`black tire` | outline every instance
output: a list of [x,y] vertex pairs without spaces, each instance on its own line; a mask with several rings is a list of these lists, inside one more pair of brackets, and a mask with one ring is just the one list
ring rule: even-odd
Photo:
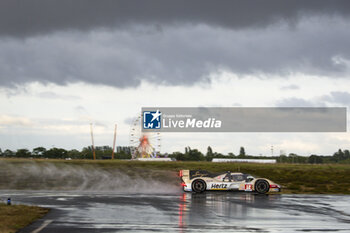
[[192,190],[197,193],[201,193],[205,191],[206,189],[206,184],[203,180],[199,179],[198,179],[192,182]]
[[268,192],[270,187],[269,183],[268,182],[268,181],[261,179],[260,179],[255,182],[255,191],[260,194],[264,194]]

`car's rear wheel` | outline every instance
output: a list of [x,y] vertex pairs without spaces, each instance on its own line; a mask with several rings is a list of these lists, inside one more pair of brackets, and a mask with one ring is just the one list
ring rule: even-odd
[[198,179],[192,182],[192,190],[197,193],[200,193],[205,191],[206,189],[206,184],[203,180],[199,179]]
[[268,192],[270,187],[268,181],[261,179],[260,179],[255,182],[255,191],[259,193],[260,194],[264,194]]

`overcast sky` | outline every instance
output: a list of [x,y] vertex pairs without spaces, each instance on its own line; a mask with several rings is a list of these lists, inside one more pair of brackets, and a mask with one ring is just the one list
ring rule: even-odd
[[[231,1],[168,1],[62,0],[1,0],[0,8],[0,149],[32,148],[38,146],[72,148],[80,149],[89,144],[89,122],[94,123],[96,145],[112,145],[114,123],[118,124],[117,145],[129,145],[129,135],[131,120],[137,116],[142,106],[194,106],[301,107],[350,106],[350,1]],[[271,134],[237,133],[175,134],[163,133],[162,138],[162,152],[182,151],[186,145],[205,151],[209,144],[216,151],[238,153],[240,146],[245,146],[247,152],[253,154],[270,154],[271,144],[275,149],[275,156],[280,150],[307,155],[311,153],[330,154],[340,148],[349,149],[350,137],[347,133],[309,134]]]

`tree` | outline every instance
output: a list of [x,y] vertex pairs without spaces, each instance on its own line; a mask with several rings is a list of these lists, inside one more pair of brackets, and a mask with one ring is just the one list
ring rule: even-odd
[[308,159],[308,163],[317,164],[323,163],[323,160],[321,156],[313,155],[311,155]]
[[126,151],[121,151],[115,154],[115,156],[116,159],[131,159],[131,154],[129,153],[124,152]]
[[3,153],[0,147],[0,156],[3,156]]
[[208,146],[206,156],[206,160],[208,161],[212,161],[212,160],[214,156],[212,149],[210,146]]
[[336,162],[338,162],[345,159],[345,155],[343,151],[340,149],[335,153],[333,155],[333,160]]
[[96,146],[95,149],[96,158],[99,159],[111,157],[112,152],[112,148],[109,146]]
[[62,159],[67,158],[67,151],[65,149],[59,148],[52,148],[48,150],[47,150],[44,155],[45,157],[50,158],[58,158]]
[[287,157],[285,154],[281,154],[277,159],[278,162],[281,163],[286,163],[288,158]]
[[25,158],[27,157],[31,157],[31,152],[27,149],[19,149],[18,151],[17,149],[16,156],[17,157]]
[[239,156],[241,157],[245,157],[246,155],[244,147],[240,147],[240,151]]
[[297,162],[298,156],[298,155],[294,153],[290,153],[288,157],[290,158],[289,161],[290,162],[294,163]]
[[81,154],[84,160],[85,159],[93,159],[92,147],[90,146],[86,147],[85,146],[82,150]]
[[209,146],[208,145],[207,152],[206,156],[213,156],[213,152],[211,147]]
[[16,153],[8,149],[7,149],[3,152],[3,156],[6,157],[14,157],[15,154]]
[[185,155],[183,153],[179,152],[174,152],[168,156],[171,158],[174,158],[179,161],[181,161],[185,160]]
[[346,159],[350,159],[350,154],[349,150],[344,150],[344,158]]
[[201,152],[196,149],[189,149],[188,156],[188,160],[193,161],[201,161],[205,160],[204,156]]
[[79,159],[81,158],[81,154],[78,150],[74,149],[70,150],[67,152],[67,157],[70,158],[75,159]]
[[44,157],[45,152],[47,151],[46,148],[42,147],[37,147],[33,149],[32,154],[33,156],[37,158],[41,158]]

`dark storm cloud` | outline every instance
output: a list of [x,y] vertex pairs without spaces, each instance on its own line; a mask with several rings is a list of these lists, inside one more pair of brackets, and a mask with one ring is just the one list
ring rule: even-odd
[[168,85],[190,85],[209,80],[211,74],[225,71],[232,72],[242,77],[246,75],[259,75],[267,77],[271,74],[282,76],[289,76],[300,73],[325,76],[342,77],[349,73],[350,47],[348,46],[350,1],[202,1],[142,1],[36,0],[8,0],[0,1],[0,86],[13,87],[32,82],[64,84],[82,82],[120,87],[129,87],[138,86],[143,81]]
[[253,26],[260,27],[282,20],[294,23],[302,15],[339,15],[348,16],[350,12],[350,1],[344,0],[334,0],[330,1],[312,0],[305,1],[257,0],[244,1],[222,0],[218,1],[208,0],[150,0],[146,1],[132,0],[119,1],[115,0],[1,0],[0,5],[0,35],[17,36],[21,37],[36,34],[49,33],[58,30],[76,29],[81,30],[89,30],[99,27],[109,27],[124,26],[128,24],[155,24],[162,25],[182,23],[215,25],[232,28],[241,28]]
[[0,39],[0,86],[11,86],[36,81],[43,83],[53,83],[64,85],[68,83],[83,82],[121,87],[127,87],[138,86],[143,80],[154,83],[169,85],[192,85],[201,81],[208,81],[210,74],[225,71],[233,72],[239,75],[261,75],[267,77],[271,74],[276,74],[280,76],[289,76],[300,73],[325,76],[342,77],[348,73],[347,62],[350,58],[350,49],[348,42],[350,31],[344,29],[350,26],[350,23],[339,19],[317,18],[300,22],[297,27],[291,30],[287,25],[281,24],[262,29],[232,30],[201,25],[172,26],[166,27],[159,31],[157,27],[136,25],[126,30],[96,30],[88,33],[72,32],[58,32],[45,36],[30,37],[24,40],[10,39]]

